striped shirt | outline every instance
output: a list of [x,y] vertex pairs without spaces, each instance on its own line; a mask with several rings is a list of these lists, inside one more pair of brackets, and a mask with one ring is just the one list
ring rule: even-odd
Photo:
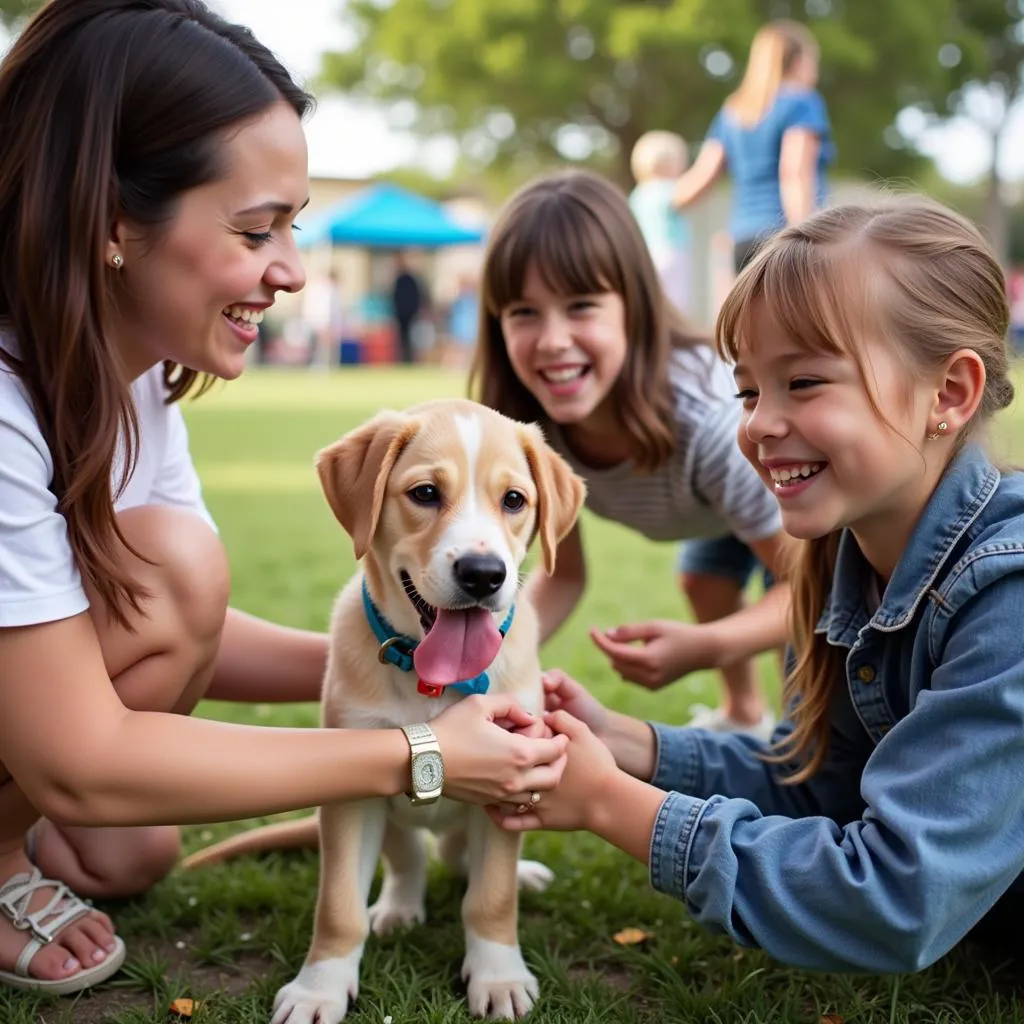
[[643,472],[631,460],[608,469],[592,469],[573,456],[559,427],[546,419],[542,425],[551,444],[587,482],[586,507],[601,517],[623,524],[653,540],[664,541],[717,537],[732,534],[746,542],[765,538],[782,529],[777,501],[739,449],[736,437],[741,410],[730,370],[709,347],[701,346],[672,352],[669,372],[674,399],[676,448],[668,461],[654,472]]

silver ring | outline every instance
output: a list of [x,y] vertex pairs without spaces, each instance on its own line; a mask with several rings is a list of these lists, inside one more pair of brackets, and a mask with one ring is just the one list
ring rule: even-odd
[[536,791],[533,791],[530,796],[530,806],[536,806],[540,802],[541,796],[540,792]]
[[515,809],[515,814],[520,815],[524,814],[530,809],[530,805],[526,804],[518,804]]

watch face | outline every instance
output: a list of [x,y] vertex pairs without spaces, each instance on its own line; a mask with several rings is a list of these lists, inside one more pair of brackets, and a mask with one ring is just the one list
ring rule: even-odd
[[413,788],[414,792],[421,793],[431,792],[440,788],[444,782],[443,761],[440,755],[434,751],[416,755],[411,765]]

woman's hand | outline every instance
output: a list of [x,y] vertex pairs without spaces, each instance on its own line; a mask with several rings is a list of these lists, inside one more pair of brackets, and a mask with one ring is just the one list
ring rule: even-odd
[[[545,720],[558,738],[568,738],[567,763],[557,788],[541,793],[539,801],[507,801],[500,805],[488,807],[488,813],[496,823],[509,830],[516,831],[543,829],[566,831],[583,829],[592,830],[601,814],[601,806],[611,788],[610,781],[620,774],[610,750],[585,723],[564,710],[545,714]],[[517,806],[529,808],[522,813],[517,813]]]
[[543,674],[542,678],[545,700],[545,708],[546,712],[566,711],[575,718],[583,722],[599,737],[604,731],[608,722],[608,711],[583,685],[559,669],[553,669]]
[[710,627],[665,620],[655,620],[612,628],[605,631],[591,630],[590,635],[597,647],[608,657],[612,667],[622,678],[651,690],[657,690],[694,671],[721,667],[722,653],[717,634]]
[[479,804],[490,804],[503,801],[520,802],[534,792],[545,793],[558,784],[566,764],[567,737],[553,735],[542,720],[526,711],[509,695],[471,695],[446,710],[430,723],[441,747],[445,765],[445,795],[457,800]]

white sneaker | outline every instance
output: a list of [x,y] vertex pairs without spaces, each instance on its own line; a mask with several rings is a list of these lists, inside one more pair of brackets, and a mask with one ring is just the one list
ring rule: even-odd
[[742,733],[764,741],[769,741],[776,724],[774,716],[770,710],[766,708],[760,720],[754,724],[740,722],[730,717],[720,708],[714,709],[702,704],[695,704],[691,706],[692,716],[687,726],[701,728],[717,732]]

